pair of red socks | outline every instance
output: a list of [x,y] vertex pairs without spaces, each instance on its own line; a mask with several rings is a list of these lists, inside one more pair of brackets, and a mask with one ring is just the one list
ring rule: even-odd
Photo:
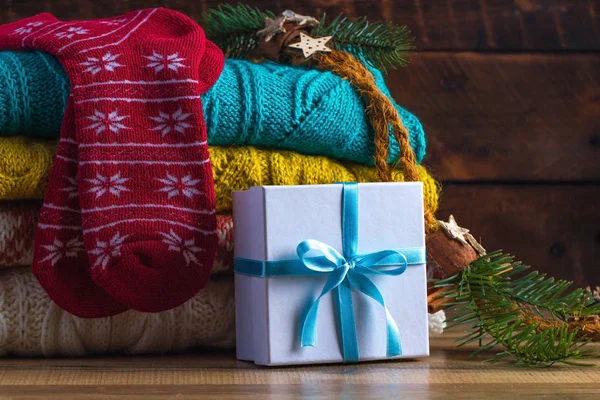
[[203,30],[188,17],[168,9],[145,9],[115,18],[91,21],[60,21],[49,14],[42,14],[0,27],[0,48],[16,50],[38,49],[55,55],[66,70],[72,87],[61,131],[61,137],[36,232],[33,271],[48,294],[60,307],[77,316],[90,318],[114,315],[130,308],[146,312],[157,312],[175,307],[196,294],[208,282],[217,244],[214,186],[200,96],[212,86],[220,75],[224,61],[221,51],[205,37]]

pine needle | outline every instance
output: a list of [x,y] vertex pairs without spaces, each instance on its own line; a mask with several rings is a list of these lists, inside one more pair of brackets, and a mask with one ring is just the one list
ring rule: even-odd
[[257,32],[263,28],[265,24],[265,18],[275,18],[274,14],[269,11],[262,11],[256,8],[241,3],[235,6],[227,4],[220,5],[215,9],[210,9],[203,14],[201,23],[206,32],[207,38],[214,42],[225,54],[228,58],[243,58],[258,46],[259,38]]
[[368,21],[366,17],[350,20],[340,15],[330,23],[326,24],[326,15],[323,15],[320,24],[315,26],[311,32],[311,36],[333,36],[331,46],[337,49],[349,52],[358,58],[364,60],[372,66],[386,72],[388,68],[394,68],[407,65],[410,60],[409,52],[415,49],[413,45],[414,39],[405,25],[394,25],[390,23],[373,23]]
[[[566,294],[566,290],[571,286],[571,282],[555,280],[535,271],[523,276],[528,267],[514,261],[512,256],[497,251],[481,257],[455,276],[436,281],[436,287],[455,287],[446,292],[444,296],[455,300],[457,315],[449,319],[447,328],[469,324],[465,335],[457,340],[459,347],[477,341],[481,344],[474,354],[490,350],[498,345],[505,348],[491,359],[485,361],[496,362],[508,356],[512,364],[532,366],[550,366],[556,363],[585,366],[595,365],[581,362],[597,355],[594,351],[583,348],[589,342],[577,328],[573,328],[569,323],[569,318],[596,315],[600,313],[600,306],[583,289],[576,289]],[[541,327],[545,321],[551,321],[555,325]],[[484,338],[490,339],[484,346]]]
[[[324,14],[319,24],[310,29],[310,35],[314,37],[333,36],[328,45],[335,49],[349,52],[356,57],[385,72],[388,69],[406,65],[410,61],[409,52],[414,49],[413,44],[414,39],[406,26],[380,23],[371,23],[365,17],[352,20],[339,16],[328,23]],[[271,11],[264,11],[241,3],[235,6],[225,4],[209,10],[204,13],[201,22],[208,38],[220,47],[228,58],[244,58],[258,47],[259,39],[257,32],[265,27],[265,18],[277,18]]]

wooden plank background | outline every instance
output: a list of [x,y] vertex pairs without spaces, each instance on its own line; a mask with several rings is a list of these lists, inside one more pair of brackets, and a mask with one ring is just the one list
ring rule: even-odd
[[[247,4],[278,12],[288,8],[300,13],[319,16],[324,12],[332,16],[342,13],[350,17],[365,15],[372,20],[382,20],[408,25],[416,38],[417,52],[410,67],[390,73],[387,80],[397,101],[417,114],[425,126],[429,144],[426,163],[445,186],[439,215],[445,219],[452,212],[461,224],[470,228],[489,250],[501,248],[514,253],[521,260],[556,277],[571,279],[581,286],[600,283],[600,0],[274,0],[248,0]],[[213,0],[56,0],[0,0],[0,24],[46,11],[65,19],[85,19],[111,16],[150,6],[162,6],[176,9],[198,19],[203,11],[222,2]]]

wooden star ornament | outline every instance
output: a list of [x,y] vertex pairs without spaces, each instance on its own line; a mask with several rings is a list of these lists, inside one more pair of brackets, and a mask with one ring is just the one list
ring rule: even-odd
[[281,16],[276,19],[272,19],[267,17],[265,20],[265,28],[257,32],[258,36],[263,36],[266,42],[268,42],[275,36],[280,33],[286,33],[286,30],[283,25],[285,21],[285,17]]
[[470,245],[476,251],[478,255],[486,255],[486,250],[481,245],[470,233],[469,229],[464,228],[459,226],[454,219],[453,215],[450,215],[448,222],[438,220],[439,225],[449,238],[455,240],[459,241],[461,244],[469,246]]
[[288,47],[297,49],[301,49],[305,58],[307,58],[318,52],[331,52],[332,50],[325,45],[330,39],[331,41],[332,36],[321,37],[317,38],[313,38],[308,35],[304,33],[300,33],[300,41],[301,42],[289,45]]
[[465,235],[469,233],[468,229],[460,227],[456,222],[452,214],[451,216],[450,214],[448,222],[438,221],[441,227],[444,231],[450,238],[458,241],[465,245],[468,245],[468,243]]
[[272,19],[268,17],[265,20],[265,28],[257,32],[258,36],[264,37],[265,42],[269,42],[277,35],[281,33],[288,33],[283,24],[291,23],[301,27],[312,27],[320,23],[319,21],[313,17],[297,14],[290,10],[285,10],[282,14],[275,19]]

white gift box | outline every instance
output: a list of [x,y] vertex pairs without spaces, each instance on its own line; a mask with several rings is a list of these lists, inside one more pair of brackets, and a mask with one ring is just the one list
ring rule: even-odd
[[[300,260],[296,250],[300,242],[311,239],[323,242],[343,254],[342,215],[344,184],[252,187],[249,191],[233,192],[233,214],[235,230],[235,247],[236,267],[235,282],[237,358],[265,365],[332,363],[344,361],[340,337],[339,308],[333,292],[324,295],[319,303],[316,321],[316,342],[314,347],[302,346],[300,340],[303,321],[310,306],[320,294],[329,277],[329,273],[287,276],[265,276],[259,273],[251,274],[238,268],[240,260],[253,260],[259,271],[265,271],[264,265],[281,260]],[[423,255],[417,262],[409,263],[404,272],[398,276],[368,275],[381,294],[390,313],[398,328],[401,347],[401,355],[388,356],[388,329],[385,310],[379,303],[357,290],[352,290],[352,310],[355,322],[359,361],[395,358],[415,358],[429,355],[426,274],[424,257],[425,241],[423,209],[423,188],[421,182],[409,183],[370,183],[358,184],[358,241],[356,254],[363,255],[386,250],[419,249]],[[381,269],[394,269],[392,265]]]

